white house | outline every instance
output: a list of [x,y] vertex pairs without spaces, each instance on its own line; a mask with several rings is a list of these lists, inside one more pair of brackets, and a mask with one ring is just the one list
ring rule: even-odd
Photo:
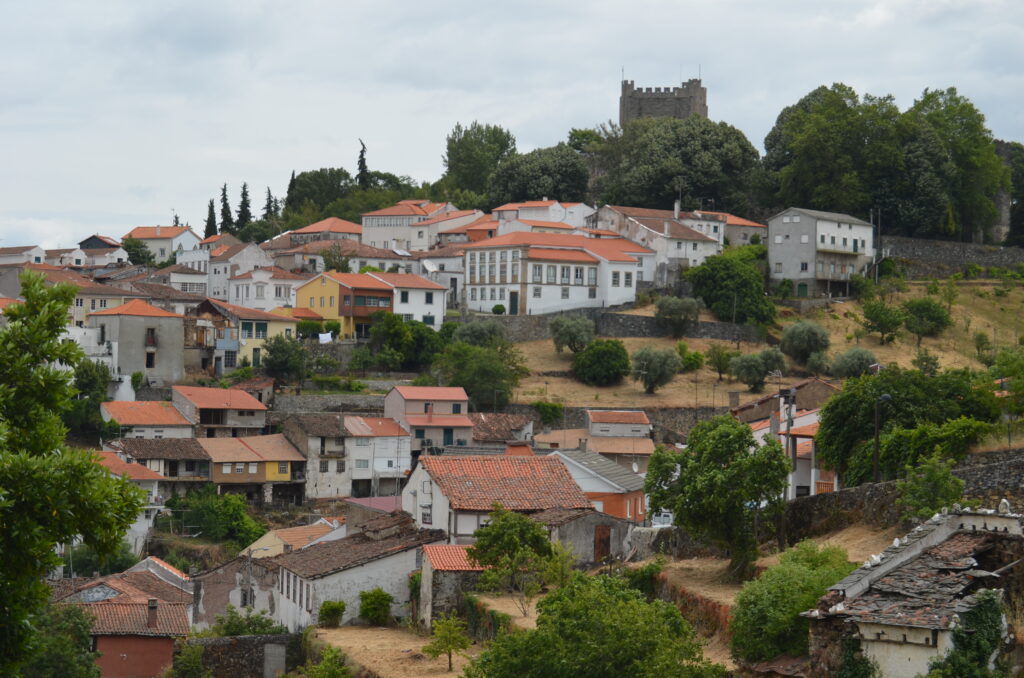
[[133,229],[122,237],[122,240],[129,237],[143,242],[152,253],[157,262],[165,261],[173,255],[177,255],[197,248],[201,238],[187,226],[140,226]]
[[335,217],[331,217],[290,232],[291,241],[294,245],[319,240],[334,240],[349,239],[357,242],[361,239],[362,227],[358,224]]
[[252,243],[240,243],[238,244],[214,246],[211,250],[200,248],[184,253],[178,257],[178,263],[198,271],[206,273],[207,295],[213,298],[245,305],[229,298],[229,280],[233,277],[260,268],[271,268],[274,264],[274,260],[267,251]]
[[0,248],[0,265],[33,263],[38,264],[45,263],[46,253],[41,247],[32,245],[33,246],[22,246],[4,247]]
[[442,456],[421,456],[418,466],[412,473],[402,495],[402,509],[414,517],[419,527],[444,529],[448,534],[449,543],[470,543],[476,530],[486,521],[495,502],[510,510],[527,513],[539,512],[551,508],[591,508],[591,502],[572,478],[563,462],[554,457],[504,456]]
[[112,248],[89,248],[81,250],[85,255],[85,261],[86,265],[96,267],[103,267],[112,266],[128,262],[128,254],[122,247],[114,247]]
[[369,273],[375,278],[393,287],[394,291],[392,312],[401,316],[406,320],[418,320],[438,331],[443,323],[447,307],[446,298],[448,290],[445,286],[414,274],[398,273]]
[[72,266],[77,267],[85,266],[87,262],[87,256],[83,250],[79,248],[67,248],[65,249],[57,249],[45,250],[45,263],[55,266],[62,267]]
[[591,238],[580,235],[528,232],[515,232],[475,243],[465,244],[466,304],[471,310],[490,311],[496,303],[504,305],[510,315],[540,314],[584,307],[606,307],[635,301],[637,282],[648,279],[649,271],[653,271],[653,251],[623,238]]
[[472,224],[485,214],[479,210],[459,210],[443,212],[434,216],[414,223],[416,228],[410,232],[413,237],[411,251],[420,251],[437,246],[440,240],[439,233]]
[[448,212],[457,211],[456,207],[450,203],[435,203],[420,199],[401,200],[396,205],[362,214],[362,242],[372,247],[393,248],[404,250],[426,250],[434,243],[430,238],[430,226],[419,228],[417,223]]
[[849,294],[849,279],[855,273],[862,272],[875,256],[874,225],[850,215],[799,208],[789,208],[768,219],[768,243],[769,277],[776,282],[787,280],[793,282],[795,295],[799,297]]
[[457,307],[460,301],[465,275],[464,264],[465,260],[463,247],[459,245],[448,245],[443,247],[425,251],[412,253],[417,265],[418,270],[414,271],[428,279],[443,286],[448,290],[447,303],[448,307]]
[[510,220],[535,221],[564,224],[571,227],[578,228],[584,227],[587,217],[594,213],[594,209],[585,203],[575,202],[561,202],[554,200],[549,200],[545,197],[541,200],[505,204],[491,211],[500,222]]
[[206,297],[208,289],[208,275],[206,271],[195,268],[179,263],[159,269],[149,276],[148,281],[169,285],[181,291]]
[[257,268],[231,277],[228,281],[228,300],[234,304],[268,312],[280,306],[295,306],[295,290],[314,276],[310,273],[292,273],[276,266]]
[[150,439],[173,438],[192,438],[194,433],[194,427],[170,401],[107,401],[100,404],[100,413],[104,422],[116,421],[122,428],[121,437]]

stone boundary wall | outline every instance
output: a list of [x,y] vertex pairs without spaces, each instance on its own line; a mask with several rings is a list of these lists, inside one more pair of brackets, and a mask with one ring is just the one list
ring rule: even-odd
[[[243,676],[261,677],[267,675],[268,664],[281,665],[287,672],[297,668],[302,662],[301,634],[282,634],[280,635],[258,635],[211,638],[190,638],[183,643],[179,641],[175,650],[175,662],[183,645],[198,645],[203,647],[203,667],[212,672],[213,678],[239,678]],[[268,645],[275,648],[275,655],[266,665],[265,658]],[[284,653],[280,652],[283,645]]]
[[135,399],[138,401],[166,401],[171,400],[172,395],[172,391],[171,387],[157,387],[141,386],[135,393]]
[[971,263],[984,267],[995,266],[1005,268],[1012,268],[1024,262],[1024,248],[908,238],[896,236],[887,236],[882,234],[882,248],[904,268],[909,278],[942,278],[965,270],[967,265]]
[[280,413],[352,412],[378,412],[383,410],[384,400],[384,395],[344,394],[339,393],[323,395],[291,395],[279,394],[275,396],[274,411]]
[[[597,403],[593,408],[564,407],[564,427],[562,421],[556,422],[551,428],[587,428],[585,410],[590,409],[644,409],[654,427],[656,441],[676,442],[698,422],[728,412],[728,407],[676,408],[672,407],[656,408],[645,407],[642,394],[638,394],[636,402],[632,406],[611,408]],[[513,403],[500,410],[505,413],[526,415],[533,420],[535,435],[543,430],[543,425],[535,408],[528,404]]]

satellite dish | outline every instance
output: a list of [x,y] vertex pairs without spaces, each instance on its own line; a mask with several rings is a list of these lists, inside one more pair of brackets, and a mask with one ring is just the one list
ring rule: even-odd
[[635,473],[639,473],[639,467],[637,463],[633,461],[632,466],[632,471]]

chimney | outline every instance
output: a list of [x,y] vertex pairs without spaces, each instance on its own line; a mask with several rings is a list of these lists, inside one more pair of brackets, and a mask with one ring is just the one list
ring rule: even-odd
[[663,222],[663,235],[666,237],[670,237],[670,222],[666,220],[666,221]]
[[582,452],[587,452],[588,450],[587,438],[579,438],[578,441],[578,449]]
[[779,416],[777,412],[771,412],[769,419],[769,429],[770,433],[773,437],[778,436],[780,429],[780,425]]
[[156,237],[160,237],[161,233],[161,227],[162,226],[158,225],[156,227]]
[[154,598],[150,598],[148,601],[148,608],[147,627],[154,628],[157,626],[157,617],[158,601]]
[[677,201],[674,201],[674,210],[673,208],[674,219],[678,219],[679,218],[680,210],[681,205],[679,200],[675,200]]
[[542,201],[546,202],[547,200],[548,202],[548,198],[547,196],[543,196]]

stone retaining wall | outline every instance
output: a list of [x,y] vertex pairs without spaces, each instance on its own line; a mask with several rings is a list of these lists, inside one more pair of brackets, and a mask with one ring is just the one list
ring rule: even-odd
[[[270,678],[279,675],[281,669],[288,671],[295,669],[302,663],[301,636],[297,634],[284,634],[280,635],[261,635],[209,638],[191,638],[185,641],[185,645],[198,645],[203,647],[203,667],[212,673],[213,678],[265,677]],[[182,646],[180,642],[176,647],[175,662]]]
[[943,278],[958,272],[964,272],[970,263],[983,267],[1013,268],[1024,262],[1024,248],[917,239],[882,235],[882,247],[906,272],[909,278]]
[[[638,395],[637,402],[631,407],[610,408],[599,404],[592,408],[564,407],[565,419],[555,423],[551,428],[585,428],[587,424],[585,412],[588,409],[644,409],[654,428],[655,440],[665,442],[677,442],[698,422],[728,412],[728,407],[676,408],[672,407],[658,408],[645,407],[642,399],[643,395]],[[512,403],[503,408],[502,412],[529,416],[534,422],[534,432],[538,433],[543,430],[543,425],[535,408],[528,404]]]
[[346,412],[378,412],[383,410],[384,395],[346,394],[340,394],[322,395],[290,395],[278,394],[275,398],[274,411],[284,413]]

